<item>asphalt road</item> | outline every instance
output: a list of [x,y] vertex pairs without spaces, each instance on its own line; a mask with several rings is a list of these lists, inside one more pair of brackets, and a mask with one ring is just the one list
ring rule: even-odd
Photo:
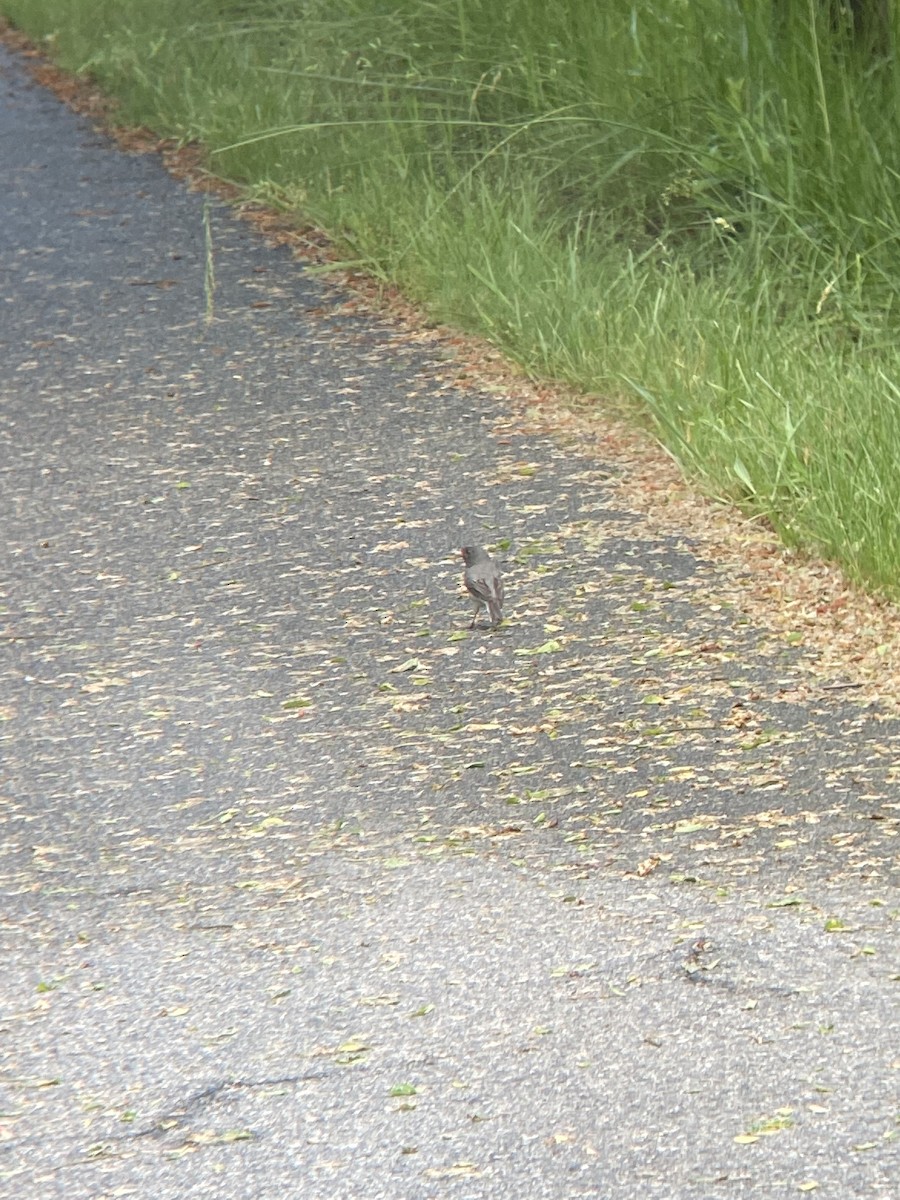
[[[900,1173],[900,1039],[898,1035],[898,722],[817,685],[803,660],[715,602],[717,567],[611,506],[605,465],[519,430],[502,398],[451,387],[442,351],[363,315],[232,213],[167,176],[156,156],[126,155],[27,78],[20,61],[0,53],[0,870],[0,1194],[13,1200],[113,1198],[252,1200],[570,1200],[896,1197]],[[471,632],[457,547],[472,540],[495,547],[509,596],[504,627]]]

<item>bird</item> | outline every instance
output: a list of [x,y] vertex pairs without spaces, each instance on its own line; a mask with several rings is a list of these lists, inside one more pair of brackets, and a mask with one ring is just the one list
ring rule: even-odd
[[460,550],[465,564],[464,583],[475,604],[475,610],[470,629],[474,628],[480,612],[484,608],[488,610],[492,628],[496,628],[503,619],[502,608],[504,597],[504,590],[501,575],[496,565],[484,549],[476,546],[465,546]]

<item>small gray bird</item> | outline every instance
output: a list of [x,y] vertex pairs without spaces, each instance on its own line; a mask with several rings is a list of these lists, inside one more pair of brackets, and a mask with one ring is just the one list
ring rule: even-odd
[[475,611],[470,628],[474,628],[481,609],[488,609],[492,628],[496,628],[503,619],[502,610],[504,595],[503,583],[498,569],[488,554],[481,547],[465,546],[461,551],[465,564],[464,583],[475,604]]

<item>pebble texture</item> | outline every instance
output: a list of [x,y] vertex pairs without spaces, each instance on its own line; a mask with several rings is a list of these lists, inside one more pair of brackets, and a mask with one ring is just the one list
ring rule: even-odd
[[[802,659],[716,602],[716,568],[680,541],[655,539],[636,515],[610,508],[606,467],[520,428],[500,397],[454,388],[441,349],[356,309],[222,206],[166,176],[157,158],[124,154],[29,81],[20,61],[0,53],[0,872],[0,1196],[245,1200],[539,1200],[895,1197],[900,1170],[897,918],[898,724],[813,684]],[[504,572],[506,622],[496,631],[472,630],[457,547],[486,544]]]

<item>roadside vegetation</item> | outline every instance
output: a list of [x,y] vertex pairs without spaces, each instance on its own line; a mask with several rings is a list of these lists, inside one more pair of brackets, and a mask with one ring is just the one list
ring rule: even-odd
[[[890,52],[896,31],[880,20],[853,28],[850,7],[835,0],[504,0],[153,0],[0,0],[0,10],[69,69],[87,73],[120,101],[122,119],[207,145],[213,171],[245,185],[252,195],[296,210],[328,229],[346,258],[399,285],[440,319],[485,334],[532,373],[564,379],[590,394],[628,402],[706,490],[769,518],[786,541],[840,562],[850,576],[897,598],[900,582],[900,65]],[[873,13],[894,9],[872,0]]]

